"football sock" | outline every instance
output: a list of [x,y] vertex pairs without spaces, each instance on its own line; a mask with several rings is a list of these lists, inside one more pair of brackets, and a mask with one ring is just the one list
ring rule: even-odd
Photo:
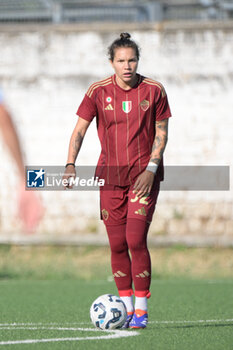
[[147,297],[135,297],[135,312],[137,315],[137,310],[140,310],[147,311]]
[[134,296],[121,296],[121,298],[125,305],[127,310],[128,315],[132,314],[134,312],[133,297]]
[[126,232],[126,237],[129,249],[131,253],[132,259],[132,263],[131,267],[132,271],[132,276],[136,292],[137,291],[149,291],[150,284],[151,280],[151,264],[150,255],[147,246],[147,235],[149,227],[149,223],[142,220],[129,218],[127,221]]
[[112,270],[116,285],[119,290],[131,290],[132,286],[131,267],[131,261],[129,256],[128,247],[126,240],[126,223],[121,225],[106,225],[106,229],[108,234],[111,252],[111,262]]

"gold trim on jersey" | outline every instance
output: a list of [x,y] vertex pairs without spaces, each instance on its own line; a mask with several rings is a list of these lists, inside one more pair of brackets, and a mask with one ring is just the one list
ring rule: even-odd
[[[139,171],[141,174],[141,152],[140,141],[139,132],[137,136],[138,152],[139,167]],[[141,121],[141,111],[139,105],[139,101],[141,100],[140,93],[140,89],[138,89],[138,102],[137,100],[138,106],[138,124],[140,129]]]
[[[106,137],[107,141],[107,154],[108,152],[107,159],[107,164],[111,163],[110,162],[110,154],[109,137],[108,128],[106,126],[107,125],[106,112],[104,108],[105,108],[105,92],[103,88],[102,90],[102,106],[103,114],[105,125]],[[109,166],[107,166],[107,180],[109,184]]]
[[146,78],[142,81],[149,85],[151,85],[159,87],[162,93],[162,97],[165,97],[166,96],[166,92],[162,84],[156,81],[149,78]]
[[87,94],[88,97],[91,97],[95,89],[99,87],[108,85],[112,83],[112,80],[110,76],[109,78],[108,78],[104,80],[102,80],[92,84],[88,90],[86,94]]
[[[130,174],[130,168],[129,151],[129,116],[127,112],[126,113],[127,125],[127,129],[126,146],[127,161],[128,163],[128,174],[130,184],[131,186],[132,182]],[[126,92],[126,103],[128,100],[128,92]]]
[[117,122],[116,113],[116,107],[115,109],[116,103],[116,86],[114,86],[114,103],[113,101],[114,105],[114,115],[115,127],[115,131],[116,143],[115,141],[116,149],[116,157],[117,165],[118,181],[119,186],[121,182],[120,175],[119,161],[118,150],[118,141],[117,143],[118,137],[118,130],[117,126],[118,126]]

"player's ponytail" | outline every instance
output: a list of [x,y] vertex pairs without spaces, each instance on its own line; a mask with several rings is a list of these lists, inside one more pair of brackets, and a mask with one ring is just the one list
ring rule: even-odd
[[130,33],[124,32],[120,34],[120,38],[117,39],[109,46],[108,51],[109,58],[112,62],[114,60],[115,52],[115,51],[117,48],[126,47],[133,48],[135,51],[136,56],[138,61],[140,56],[139,49],[138,45],[132,40],[130,39],[131,37]]
[[123,32],[125,33],[121,33],[120,36],[121,40],[125,40],[130,39],[131,35],[129,33]]

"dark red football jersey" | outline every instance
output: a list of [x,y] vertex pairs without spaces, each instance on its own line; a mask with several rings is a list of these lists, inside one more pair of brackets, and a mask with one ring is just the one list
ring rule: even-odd
[[[96,176],[105,179],[105,183],[123,186],[134,183],[138,175],[144,171],[149,162],[155,135],[155,122],[170,117],[171,115],[166,93],[162,85],[154,80],[138,75],[138,82],[134,87],[129,90],[125,90],[118,86],[116,82],[116,76],[114,75],[106,79],[95,83],[91,85],[77,111],[78,116],[90,122],[96,117],[98,133],[102,149],[99,160],[97,165]],[[163,160],[161,160],[156,176],[159,180],[163,180]]]

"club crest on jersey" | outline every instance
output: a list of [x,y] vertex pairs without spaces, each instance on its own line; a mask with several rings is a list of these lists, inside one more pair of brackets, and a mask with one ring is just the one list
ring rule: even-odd
[[148,110],[149,106],[149,101],[144,99],[140,104],[141,109],[144,111]]
[[102,209],[102,216],[105,221],[108,220],[109,216],[109,214],[107,210],[106,209]]
[[129,113],[132,109],[132,101],[123,101],[122,104],[122,108],[125,113]]

